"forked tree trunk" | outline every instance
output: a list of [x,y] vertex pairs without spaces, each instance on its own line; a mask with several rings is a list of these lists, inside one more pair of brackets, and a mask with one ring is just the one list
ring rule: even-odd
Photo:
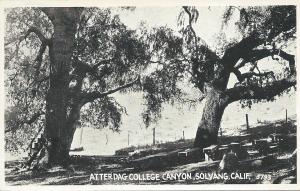
[[202,118],[198,127],[195,140],[194,143],[194,147],[203,148],[207,147],[213,144],[217,144],[218,131],[220,126],[221,121],[224,110],[227,105],[225,102],[221,92],[219,92],[215,89],[211,89],[207,94],[206,101],[203,111]]

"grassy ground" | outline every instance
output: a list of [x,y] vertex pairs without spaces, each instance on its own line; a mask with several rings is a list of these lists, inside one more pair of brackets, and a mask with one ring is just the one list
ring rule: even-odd
[[[217,173],[223,173],[218,170],[219,161],[213,162],[199,162],[187,164],[166,165],[158,169],[147,169],[143,170],[134,168],[130,160],[126,160],[116,155],[111,157],[103,156],[72,156],[72,163],[68,168],[56,167],[47,170],[31,171],[20,168],[23,160],[6,161],[5,166],[5,180],[8,185],[25,185],[34,184],[43,185],[90,184],[206,184],[217,183],[221,184],[226,183],[230,184],[235,183],[296,183],[296,172],[295,159],[291,155],[296,146],[296,142],[292,141],[287,144],[289,148],[284,148],[275,153],[272,157],[260,158],[253,160],[249,160],[242,162],[235,172],[238,173],[249,173],[250,179],[226,179],[222,178],[216,179],[197,179],[196,176],[202,173],[210,174]],[[244,141],[249,138],[263,138],[274,132],[289,135],[296,134],[295,120],[286,125],[284,121],[276,121],[271,123],[267,122],[252,128],[248,131],[241,132],[241,136],[227,137],[220,137],[220,144]],[[116,153],[124,156],[131,152],[130,158],[135,159],[152,154],[164,152],[169,152],[179,148],[187,148],[191,146],[193,140],[180,140],[180,141],[161,144],[154,146],[135,147],[125,148]],[[146,175],[156,176],[161,177],[155,180],[134,180],[124,179],[106,180],[94,180],[93,176],[95,173],[99,174],[103,173],[112,174],[123,174],[127,176],[134,173],[141,178]],[[186,179],[184,177],[168,178],[162,178],[168,175],[180,174],[184,173],[193,177]]]

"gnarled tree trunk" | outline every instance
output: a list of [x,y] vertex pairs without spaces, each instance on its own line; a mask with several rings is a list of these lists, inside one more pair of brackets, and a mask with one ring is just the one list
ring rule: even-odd
[[217,144],[217,140],[218,132],[220,125],[223,113],[227,105],[223,96],[223,93],[215,89],[210,89],[208,93],[207,94],[205,105],[203,111],[202,118],[200,122],[197,130],[196,137],[194,143],[194,147],[204,148],[209,146],[213,144]]
[[[46,152],[47,164],[65,164],[68,160],[69,156],[69,152],[75,129],[75,121],[70,122],[69,117],[73,113],[71,105],[70,107],[69,94],[69,85],[70,79],[69,75],[71,68],[71,58],[74,46],[75,39],[76,25],[78,14],[76,8],[45,8],[44,11],[52,22],[54,29],[54,33],[49,47],[50,63],[50,86],[46,98],[46,117],[45,136],[47,141]],[[74,117],[79,118],[79,115]]]

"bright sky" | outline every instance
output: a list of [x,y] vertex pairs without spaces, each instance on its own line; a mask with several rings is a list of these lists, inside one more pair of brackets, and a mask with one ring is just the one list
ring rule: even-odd
[[[126,11],[128,10],[121,11],[118,8],[117,12],[120,16],[121,21],[125,23],[129,27],[133,29],[137,29],[141,22],[145,22],[149,28],[162,26],[166,26],[172,29],[177,33],[180,29],[182,27],[177,24],[178,17],[183,8],[179,7],[138,7],[133,11]],[[216,38],[222,29],[222,18],[225,8],[223,7],[198,7],[199,15],[197,22],[192,25],[197,35],[201,37],[215,52],[216,50],[218,41]],[[226,34],[226,39],[229,40],[235,39],[240,37],[236,30],[234,23],[237,16],[233,15],[231,20],[228,25],[228,26],[223,29]],[[232,77],[229,83],[233,85],[236,80]],[[186,14],[185,22],[187,23],[188,19]]]
[[[218,41],[216,37],[220,34],[221,30],[225,33],[227,41],[237,40],[241,40],[241,36],[237,29],[235,23],[239,17],[239,12],[235,11],[230,20],[227,26],[222,29],[222,17],[226,7],[214,7],[197,7],[199,14],[198,20],[193,26],[194,29],[199,37],[201,37],[210,47],[214,51],[216,51]],[[121,21],[125,23],[128,26],[133,29],[137,29],[142,21],[146,23],[149,28],[162,26],[166,26],[173,29],[174,31],[178,32],[181,27],[177,25],[177,21],[179,14],[183,9],[180,7],[138,7],[133,11],[127,11],[125,10],[120,12],[120,9],[117,10],[120,15]],[[260,63],[264,63],[268,62],[268,64],[260,64],[259,68],[263,71],[265,70],[267,71],[272,70],[276,73],[277,72],[281,72],[283,68],[275,61],[269,59],[271,58],[267,58],[260,61]],[[233,75],[231,75],[229,83],[229,87],[232,87],[237,81],[236,77]],[[285,50],[294,54],[296,49],[295,44],[290,46]],[[187,19],[186,17],[186,25],[187,23]]]
[[[182,7],[138,7],[133,11],[123,11],[120,15],[121,20],[128,26],[133,29],[138,28],[141,21],[145,21],[148,25],[150,27],[167,26],[171,28],[177,32],[180,28],[177,24],[178,15],[182,11]],[[216,37],[221,29],[221,25],[222,17],[225,7],[201,7],[198,8],[199,12],[199,17],[197,22],[194,26],[194,30],[196,31],[197,35],[201,37],[210,47],[215,47],[216,43]],[[233,32],[234,30],[234,26],[226,29],[227,33],[226,35],[229,39],[237,36],[237,34]]]

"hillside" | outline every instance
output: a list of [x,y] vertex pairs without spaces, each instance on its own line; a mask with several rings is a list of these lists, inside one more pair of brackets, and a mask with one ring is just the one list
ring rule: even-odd
[[[7,161],[5,165],[6,171],[6,182],[10,185],[47,184],[140,184],[186,184],[219,183],[295,183],[296,179],[296,170],[295,161],[291,155],[296,146],[296,141],[291,139],[284,147],[272,154],[272,157],[258,157],[248,160],[240,161],[240,165],[236,172],[249,173],[252,178],[244,180],[204,179],[183,179],[183,178],[152,180],[101,180],[103,181],[91,179],[91,174],[95,173],[120,174],[127,175],[134,174],[138,176],[145,176],[145,174],[154,174],[161,177],[167,174],[178,174],[183,173],[190,174],[194,177],[200,173],[219,173],[218,166],[220,161],[205,162],[194,162],[187,164],[183,163],[171,164],[176,161],[177,153],[174,156],[173,160],[158,168],[152,168],[150,165],[147,169],[136,168],[132,161],[139,158],[151,155],[155,153],[164,152],[171,153],[174,149],[190,147],[192,140],[179,141],[160,144],[155,146],[131,147],[122,149],[125,153],[144,150],[144,156],[137,156],[130,158],[122,156],[86,156],[74,155],[72,165],[65,169],[60,167],[54,167],[48,170],[30,171],[20,168],[22,160]],[[287,135],[295,134],[296,130],[295,120],[290,121],[287,125],[282,119],[281,121],[269,122],[252,128],[247,133],[256,136],[253,138],[262,138],[274,132]],[[239,136],[224,136],[220,141],[224,144],[232,141],[237,142],[246,140],[244,135]]]

